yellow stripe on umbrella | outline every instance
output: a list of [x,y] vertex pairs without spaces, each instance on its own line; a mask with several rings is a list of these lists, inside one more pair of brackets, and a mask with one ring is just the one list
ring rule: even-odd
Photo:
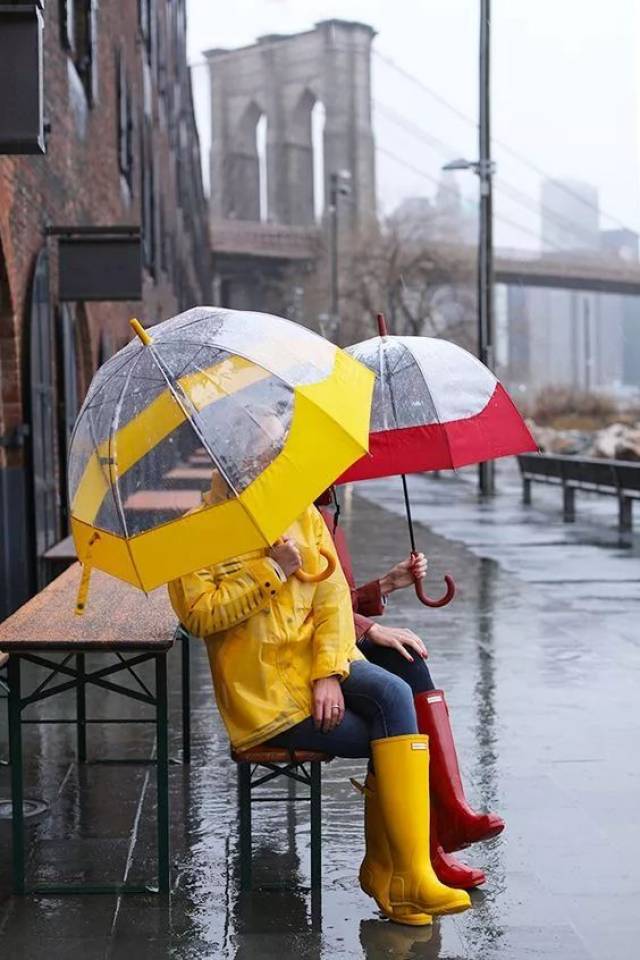
[[[72,514],[77,519],[90,524],[94,522],[104,498],[116,481],[188,419],[188,414],[180,405],[171,391],[167,388],[133,419],[106,440],[99,444],[89,461],[72,502]],[[198,413],[211,403],[269,377],[269,372],[240,357],[235,356],[226,359],[206,370],[194,372],[177,380],[178,387],[190,400]],[[224,377],[232,388],[226,390],[220,381]]]

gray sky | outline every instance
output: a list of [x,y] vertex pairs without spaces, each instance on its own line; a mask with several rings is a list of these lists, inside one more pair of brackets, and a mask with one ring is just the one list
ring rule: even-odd
[[[504,150],[503,143],[550,176],[583,179],[599,188],[602,228],[625,225],[640,231],[639,95],[640,81],[640,0],[632,0],[492,0],[492,85],[494,154],[499,166],[496,188],[496,235],[499,245],[537,247],[540,174]],[[232,47],[251,43],[261,34],[309,29],[318,20],[336,17],[368,22],[379,32],[373,47],[382,55],[373,57],[376,142],[379,204],[386,213],[406,196],[432,195],[441,164],[449,157],[476,155],[478,0],[235,0],[227,5],[214,0],[188,0],[190,63],[202,61],[201,51],[210,47]],[[204,147],[208,137],[204,103],[205,67],[199,67],[194,75]],[[457,174],[463,193],[474,200],[478,184],[470,173]],[[424,85],[475,122],[466,122],[419,85]],[[441,153],[425,142],[425,134],[446,143]],[[388,58],[420,82],[410,81],[381,57]],[[384,151],[394,153],[403,163],[391,159]],[[514,200],[514,190],[525,195]],[[417,137],[407,128],[418,127]]]

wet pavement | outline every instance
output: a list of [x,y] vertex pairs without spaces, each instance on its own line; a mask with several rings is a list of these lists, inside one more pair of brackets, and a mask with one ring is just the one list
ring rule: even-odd
[[[498,810],[508,822],[504,836],[464,852],[468,861],[487,870],[487,887],[473,894],[474,910],[437,921],[432,928],[405,928],[379,920],[374,903],[360,892],[356,877],[362,851],[361,803],[348,781],[364,771],[361,762],[335,761],[323,769],[323,885],[320,917],[309,898],[309,805],[259,806],[254,823],[254,880],[265,889],[239,895],[235,770],[212,699],[208,667],[200,645],[193,646],[193,759],[190,767],[174,764],[171,773],[173,896],[71,896],[12,898],[9,894],[10,835],[8,821],[0,819],[0,957],[15,960],[125,959],[320,960],[360,957],[370,960],[548,960],[634,960],[640,953],[637,856],[640,852],[640,774],[638,767],[640,648],[640,572],[638,536],[620,539],[615,527],[615,502],[578,497],[578,523],[562,524],[559,491],[534,485],[534,507],[521,507],[517,479],[509,469],[500,474],[501,495],[491,504],[479,504],[470,474],[410,480],[420,545],[430,556],[429,593],[437,595],[441,573],[452,572],[459,586],[455,602],[442,610],[423,609],[409,592],[392,596],[385,620],[418,630],[428,643],[434,680],[447,691],[468,795],[473,803]],[[27,797],[46,801],[48,811],[30,821],[29,871],[32,879],[147,880],[154,870],[155,789],[150,766],[75,765],[71,727],[26,727]],[[361,580],[381,572],[407,551],[399,481],[385,479],[345,491],[343,518]],[[154,747],[151,727],[92,728],[89,757],[151,757]],[[170,654],[172,756],[180,758],[179,652]],[[139,716],[140,707],[101,695],[99,709]],[[0,758],[6,754],[6,719],[0,702]],[[60,716],[72,716],[73,703],[62,696],[55,707]],[[9,794],[8,769],[0,766],[0,798]]]

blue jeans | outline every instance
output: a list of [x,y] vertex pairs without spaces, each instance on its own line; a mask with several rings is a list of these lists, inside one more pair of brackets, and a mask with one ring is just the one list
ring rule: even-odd
[[360,649],[369,661],[402,678],[411,688],[414,696],[429,690],[436,689],[431,677],[427,662],[410,651],[414,657],[413,663],[407,660],[395,650],[387,647],[382,647],[375,644],[365,636],[360,645]]
[[350,676],[341,683],[345,704],[345,715],[339,726],[326,733],[315,729],[313,718],[308,718],[268,741],[268,745],[289,749],[303,749],[324,751],[338,757],[353,758],[368,758],[370,754],[370,740],[417,733],[417,723],[412,690],[408,683],[393,673],[367,661],[355,661],[351,666]]

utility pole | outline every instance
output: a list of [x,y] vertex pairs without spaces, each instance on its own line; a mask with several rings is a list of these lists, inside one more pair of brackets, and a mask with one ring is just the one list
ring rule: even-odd
[[[491,156],[490,115],[490,0],[481,0],[480,23],[479,76],[479,154],[478,171],[480,190],[478,273],[478,358],[492,370],[494,365],[494,275],[493,252],[493,166]],[[484,495],[495,494],[495,466],[493,460],[479,464],[479,490]]]
[[329,182],[329,204],[328,208],[330,293],[329,324],[330,335],[338,339],[338,332],[340,324],[339,307],[338,264],[338,199],[341,195],[346,196],[350,194],[349,182],[352,174],[347,169],[330,173]]
[[[479,157],[476,162],[461,158],[445,164],[442,170],[471,170],[478,176],[480,189],[477,287],[478,311],[478,358],[492,370],[495,362],[494,349],[494,287],[492,186],[495,166],[491,157],[490,116],[490,0],[480,0],[479,95]],[[495,494],[495,465],[493,461],[479,464],[478,478],[480,494],[489,495]]]

